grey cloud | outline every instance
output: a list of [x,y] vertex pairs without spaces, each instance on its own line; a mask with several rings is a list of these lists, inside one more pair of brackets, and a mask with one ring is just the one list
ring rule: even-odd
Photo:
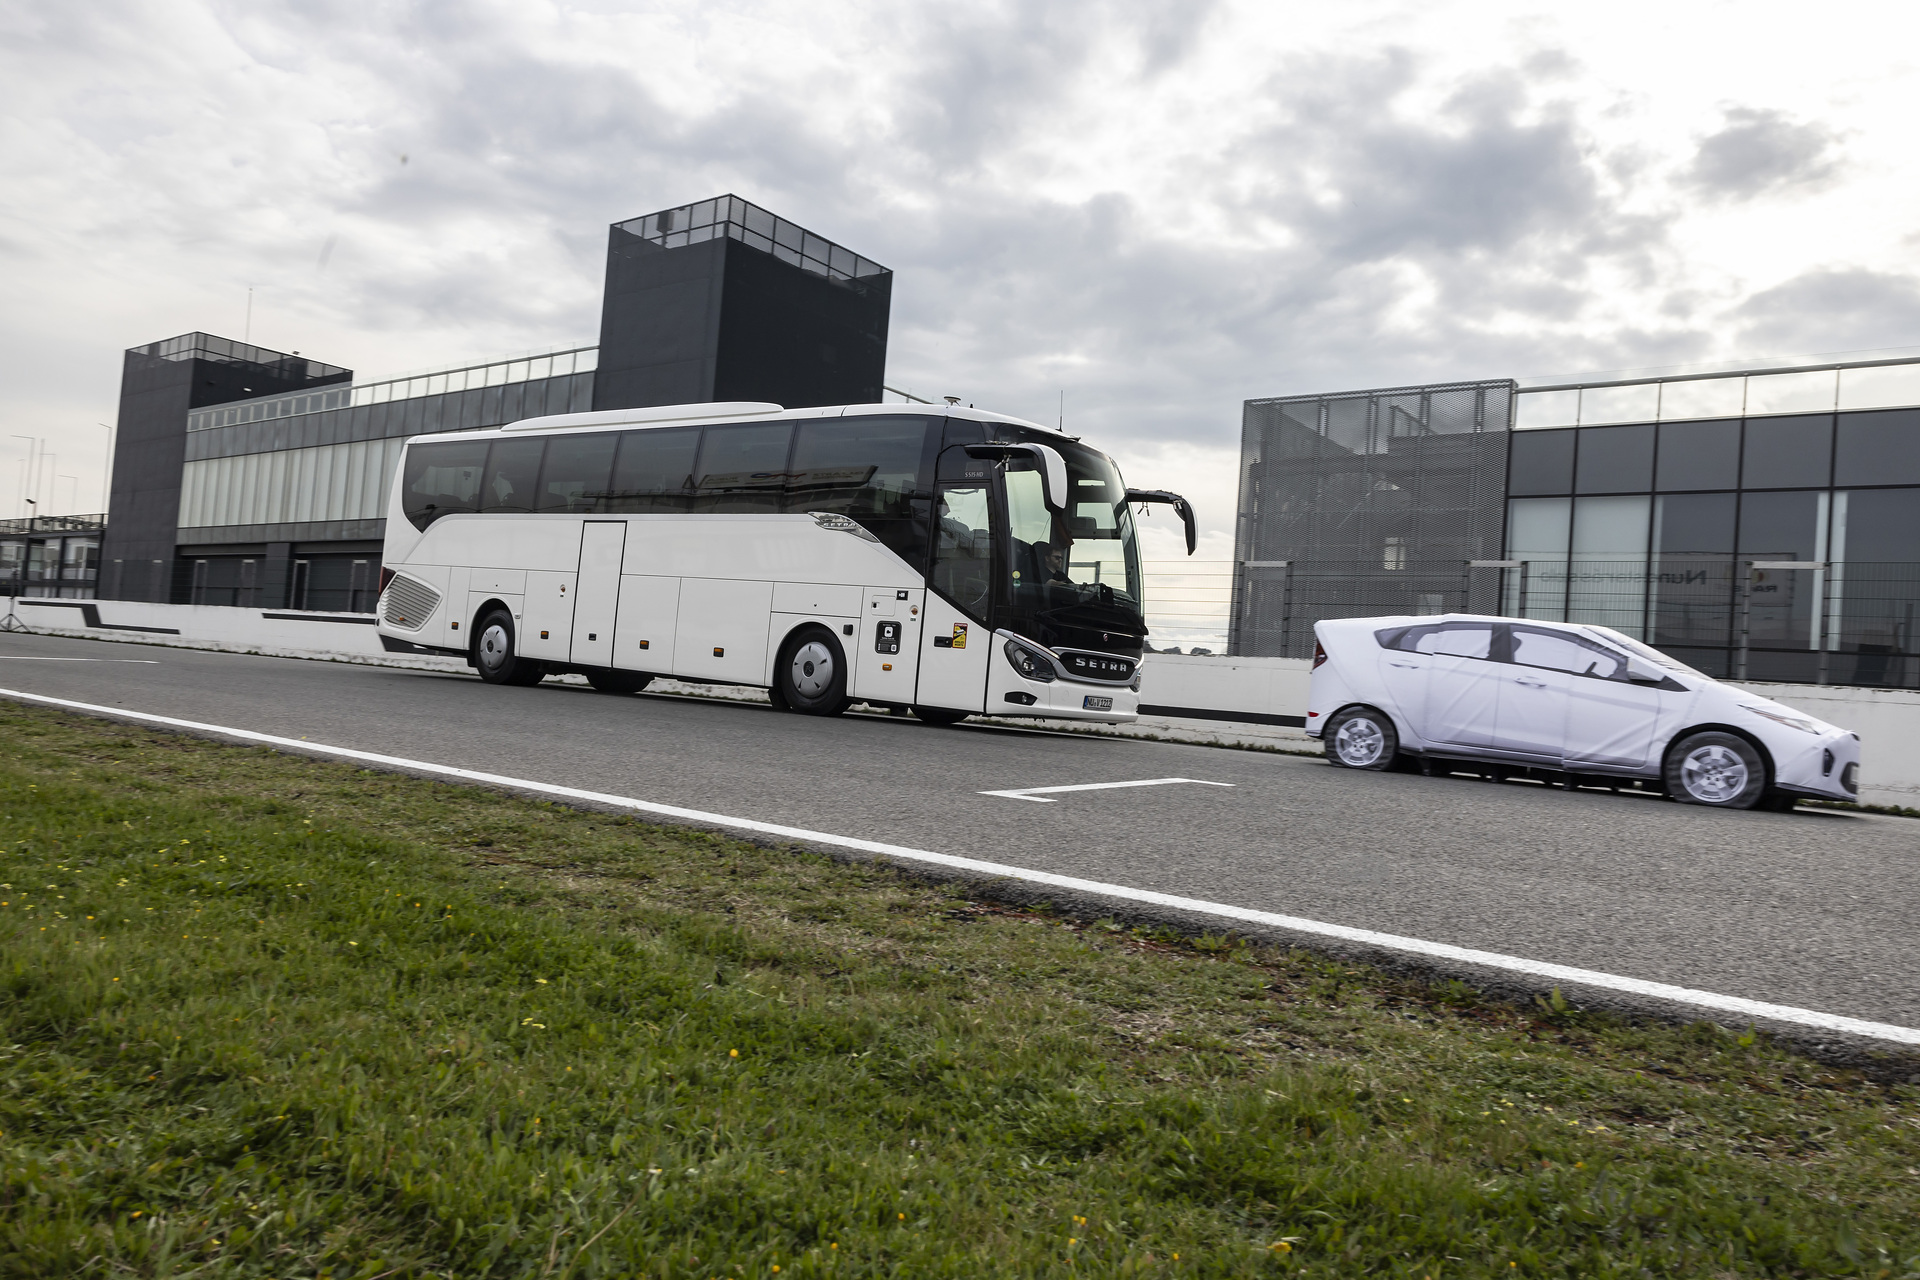
[[[1119,189],[1063,200],[1003,177],[1010,154],[1024,164],[1075,146],[1063,132],[1091,74],[1120,65],[1139,87],[1182,69],[1209,30],[1208,10],[1144,0],[1067,0],[897,9],[844,54],[875,102],[843,103],[854,77],[827,69],[807,84],[745,76],[695,109],[640,73],[503,40],[481,7],[438,2],[357,7],[335,0],[280,6],[219,1],[213,17],[287,96],[248,99],[282,113],[264,124],[180,110],[166,77],[127,76],[130,94],[162,97],[95,132],[128,137],[147,120],[182,122],[168,152],[125,146],[115,180],[155,196],[139,230],[146,260],[179,259],[155,292],[189,290],[194,274],[287,260],[315,278],[297,325],[334,334],[349,349],[330,353],[316,335],[289,344],[376,374],[426,362],[425,346],[460,359],[594,334],[607,222],[732,189],[897,270],[889,380],[1049,420],[1065,387],[1070,423],[1113,443],[1231,445],[1245,397],[1412,381],[1660,363],[1691,357],[1708,338],[1708,304],[1681,296],[1665,217],[1630,214],[1619,191],[1647,180],[1635,156],[1605,151],[1555,95],[1570,59],[1546,49],[1524,70],[1491,68],[1462,80],[1436,113],[1404,110],[1405,94],[1437,73],[1415,52],[1293,54],[1200,140],[1184,197],[1234,226],[1225,243]],[[1765,294],[1736,320],[1770,345],[1799,309],[1855,306],[1861,332],[1897,326],[1907,296],[1891,276],[1845,286],[1824,278]],[[380,99],[334,120],[297,98],[331,77],[364,76]],[[253,178],[169,188],[169,169],[197,153],[254,159]],[[322,135],[332,163],[324,180],[275,168],[275,137]],[[1602,279],[1641,281],[1653,301],[1632,320],[1589,319]],[[73,29],[82,62],[138,70],[125,53]],[[321,282],[313,264],[332,235],[339,241]],[[130,342],[199,324],[186,315]],[[808,97],[859,108],[827,117]]]
[[1838,136],[1819,124],[1797,123],[1779,110],[1741,107],[1727,111],[1723,127],[1701,141],[1687,176],[1696,187],[1715,196],[1742,200],[1785,188],[1816,186],[1836,173]]
[[1749,298],[1734,314],[1744,349],[1754,354],[1785,355],[1864,350],[1920,344],[1920,281],[1911,276],[1854,268],[1808,272]]

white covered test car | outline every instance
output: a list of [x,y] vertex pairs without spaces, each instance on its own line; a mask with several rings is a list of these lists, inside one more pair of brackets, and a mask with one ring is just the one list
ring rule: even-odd
[[1384,770],[1406,755],[1420,760],[1467,760],[1573,778],[1655,780],[1674,800],[1723,808],[1790,807],[1795,796],[1851,800],[1857,795],[1858,737],[1795,709],[1719,682],[1607,627],[1469,615],[1334,619],[1317,623],[1307,733],[1323,739],[1330,762],[1349,768]]

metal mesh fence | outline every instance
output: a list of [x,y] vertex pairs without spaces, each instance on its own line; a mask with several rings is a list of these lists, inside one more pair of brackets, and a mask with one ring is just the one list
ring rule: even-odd
[[1507,451],[1515,383],[1491,381],[1247,401],[1244,412],[1231,653],[1300,657],[1312,652],[1311,627],[1298,619],[1496,608],[1499,588],[1494,576],[1464,569],[1468,560],[1497,558],[1503,545]]

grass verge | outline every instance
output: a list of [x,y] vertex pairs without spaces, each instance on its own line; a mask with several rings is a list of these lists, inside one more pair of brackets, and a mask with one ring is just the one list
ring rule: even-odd
[[1920,1276],[1913,1206],[1920,1187],[1920,1092],[1804,1061],[1751,1034],[1622,1023],[1549,1001],[1530,1012],[1304,955],[1000,908],[895,870],[341,766],[0,704],[0,1271],[8,1275],[681,1277],[1055,1275]]

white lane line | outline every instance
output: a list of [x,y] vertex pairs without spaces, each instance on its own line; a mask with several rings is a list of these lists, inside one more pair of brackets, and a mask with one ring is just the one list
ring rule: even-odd
[[982,791],[978,794],[1044,803],[1055,803],[1042,797],[1050,793],[1076,792],[1112,789],[1169,785],[1182,783],[1230,788],[1238,785],[1176,777],[1146,780],[1038,787],[1007,790]]
[[205,732],[241,740],[526,791],[931,864],[1119,900],[1138,902],[1396,951],[1709,1009],[1751,1020],[1769,1020],[1902,1044],[1920,1045],[1920,1029],[1870,1021],[1423,940],[923,850],[697,810],[279,736],[0,688],[0,696],[117,718]]
[[0,660],[29,661],[88,662],[100,662],[130,664],[159,665],[158,660],[139,660],[72,657],[34,656],[14,655],[0,655]]

